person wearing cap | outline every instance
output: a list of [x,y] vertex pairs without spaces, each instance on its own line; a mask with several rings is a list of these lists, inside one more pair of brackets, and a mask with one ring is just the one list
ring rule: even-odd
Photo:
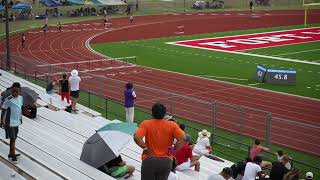
[[200,156],[203,155],[209,154],[213,151],[212,150],[209,139],[211,135],[211,133],[204,129],[198,133],[198,138],[196,144],[194,145],[193,152],[200,155]]
[[125,101],[124,103],[126,115],[126,121],[132,123],[134,119],[134,102],[136,98],[136,94],[134,90],[133,89],[133,84],[131,83],[127,83],[126,86],[126,88],[124,92]]
[[81,79],[78,75],[78,71],[76,70],[72,70],[71,72],[71,76],[69,77],[70,91],[71,103],[72,107],[72,111],[76,112],[76,104],[79,97],[80,90],[79,87],[81,80]]
[[187,134],[186,137],[185,142],[181,149],[175,152],[174,155],[177,161],[177,165],[176,170],[181,171],[187,170],[191,168],[191,167],[195,167],[195,171],[199,172],[200,171],[200,167],[199,156],[195,155],[192,154],[192,149],[189,145],[190,139],[191,141],[191,136]]
[[54,86],[57,82],[57,79],[53,79],[55,80],[51,81],[47,84],[46,91],[48,94],[53,94],[54,93],[53,88],[54,90]]
[[272,168],[270,172],[270,178],[268,179],[273,180],[282,180],[284,175],[289,171],[285,166],[289,161],[290,160],[289,156],[285,155],[283,155],[280,161],[276,161],[272,163]]
[[[152,110],[153,119],[148,120],[144,120],[136,131],[134,135],[134,139],[137,145],[143,149],[142,157],[141,174],[141,180],[167,180],[172,168],[173,156],[174,152],[179,150],[183,146],[185,139],[185,134],[179,127],[176,123],[169,121],[165,120],[164,117],[166,113],[166,108],[163,104],[157,103],[153,105]],[[178,141],[172,149],[172,144],[175,137]]]
[[306,175],[305,180],[313,180],[313,173],[311,172],[307,172]]
[[208,177],[208,180],[227,180],[231,178],[232,176],[232,172],[231,168],[227,167],[226,167],[218,174],[214,174]]

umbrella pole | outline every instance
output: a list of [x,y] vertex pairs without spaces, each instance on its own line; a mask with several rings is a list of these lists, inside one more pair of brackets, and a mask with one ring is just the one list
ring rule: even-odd
[[5,0],[5,15],[6,21],[5,25],[6,35],[6,69],[7,71],[11,70],[10,61],[10,45],[9,41],[10,37],[9,36],[9,17],[8,13],[9,15],[8,8],[8,0]]

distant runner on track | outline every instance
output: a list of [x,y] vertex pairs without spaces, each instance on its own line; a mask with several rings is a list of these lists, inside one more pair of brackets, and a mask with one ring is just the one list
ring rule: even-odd
[[62,28],[60,20],[58,26],[58,31],[61,32],[62,32],[61,28]]
[[21,44],[24,49],[25,45],[26,37],[24,33],[22,33],[21,39],[21,43],[23,44]]

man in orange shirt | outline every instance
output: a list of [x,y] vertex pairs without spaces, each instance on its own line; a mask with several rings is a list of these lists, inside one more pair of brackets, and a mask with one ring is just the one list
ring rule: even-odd
[[[141,176],[141,180],[167,180],[172,167],[172,156],[174,152],[180,149],[183,145],[185,138],[185,134],[179,127],[175,122],[169,121],[163,119],[166,113],[166,109],[165,106],[159,103],[155,103],[152,108],[152,114],[154,118],[150,120],[146,120],[141,123],[134,136],[134,139],[137,145],[139,145],[143,150],[142,157]],[[178,140],[174,147],[172,147],[173,139],[175,138]],[[142,139],[145,138],[145,141]]]

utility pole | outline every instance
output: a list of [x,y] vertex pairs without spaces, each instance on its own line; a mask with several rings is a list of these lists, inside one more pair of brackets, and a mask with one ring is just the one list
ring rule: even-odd
[[9,21],[8,0],[5,0],[5,16],[6,20],[5,24],[6,32],[6,69],[7,71],[11,70],[10,59],[10,48],[9,37],[10,39],[9,34]]

